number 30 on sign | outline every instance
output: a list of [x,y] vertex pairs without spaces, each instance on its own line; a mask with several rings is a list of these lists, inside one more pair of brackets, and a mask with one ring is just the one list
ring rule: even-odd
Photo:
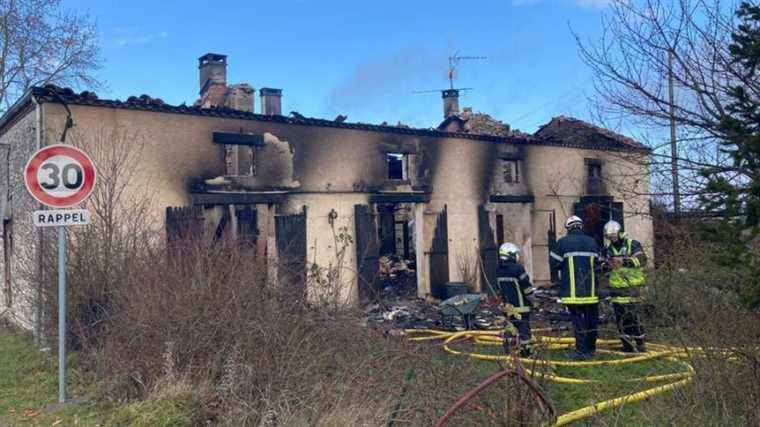
[[30,194],[39,202],[49,207],[62,208],[77,205],[86,199],[94,189],[96,176],[94,163],[84,151],[69,145],[57,144],[43,148],[35,153],[26,165],[24,176],[26,186]]

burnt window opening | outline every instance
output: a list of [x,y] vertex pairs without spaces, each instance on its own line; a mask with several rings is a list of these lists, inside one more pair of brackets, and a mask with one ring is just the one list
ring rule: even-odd
[[602,171],[602,162],[598,159],[585,159],[586,163],[587,171],[587,194],[600,194],[603,192],[603,188],[602,184],[603,180]]
[[388,180],[408,180],[409,176],[408,172],[409,166],[409,155],[401,153],[387,153],[386,158],[388,169]]
[[500,245],[504,243],[505,243],[504,224],[504,216],[501,214],[497,214],[496,217],[496,228],[497,244]]
[[593,180],[595,179],[600,180],[602,177],[602,168],[601,164],[589,164],[588,169],[588,173],[589,179]]
[[502,171],[504,182],[508,184],[515,184],[520,182],[519,160],[502,160]]

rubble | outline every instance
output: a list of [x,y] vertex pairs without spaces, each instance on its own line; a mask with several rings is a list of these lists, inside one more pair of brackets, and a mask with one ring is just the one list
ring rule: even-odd
[[[404,329],[433,329],[453,331],[465,330],[465,319],[461,316],[449,316],[441,306],[441,301],[431,297],[418,299],[414,294],[414,286],[408,286],[412,289],[395,288],[389,284],[379,291],[377,300],[364,306],[363,310],[366,326],[384,331],[391,336],[404,336]],[[571,319],[565,306],[558,302],[558,293],[555,289],[538,288],[534,293],[534,305],[531,321],[552,327],[563,328],[568,326]],[[491,330],[501,330],[506,325],[507,319],[501,309],[501,299],[484,294],[479,294],[482,300],[472,316],[472,329]],[[381,268],[387,268],[389,275],[403,276],[403,269],[393,269],[397,263],[387,259],[381,263]],[[600,318],[601,324],[610,321],[610,315],[602,311]]]

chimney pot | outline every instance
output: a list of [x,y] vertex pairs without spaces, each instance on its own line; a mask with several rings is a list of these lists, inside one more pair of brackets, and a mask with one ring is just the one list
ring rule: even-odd
[[201,95],[203,94],[210,84],[217,84],[226,85],[227,63],[227,55],[208,53],[199,58],[199,82]]
[[444,119],[449,117],[455,115],[459,114],[459,105],[458,101],[459,95],[459,91],[456,89],[451,89],[442,91],[443,105],[444,115]]
[[261,106],[262,114],[267,115],[282,115],[281,110],[281,103],[282,89],[268,88],[261,88],[259,93],[261,100]]

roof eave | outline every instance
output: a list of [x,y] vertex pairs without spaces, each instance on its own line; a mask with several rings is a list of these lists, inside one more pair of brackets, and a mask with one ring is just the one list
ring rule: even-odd
[[0,119],[0,130],[4,129],[8,123],[14,120],[19,113],[23,111],[32,100],[33,99],[32,92],[32,88],[30,88],[6,111]]

